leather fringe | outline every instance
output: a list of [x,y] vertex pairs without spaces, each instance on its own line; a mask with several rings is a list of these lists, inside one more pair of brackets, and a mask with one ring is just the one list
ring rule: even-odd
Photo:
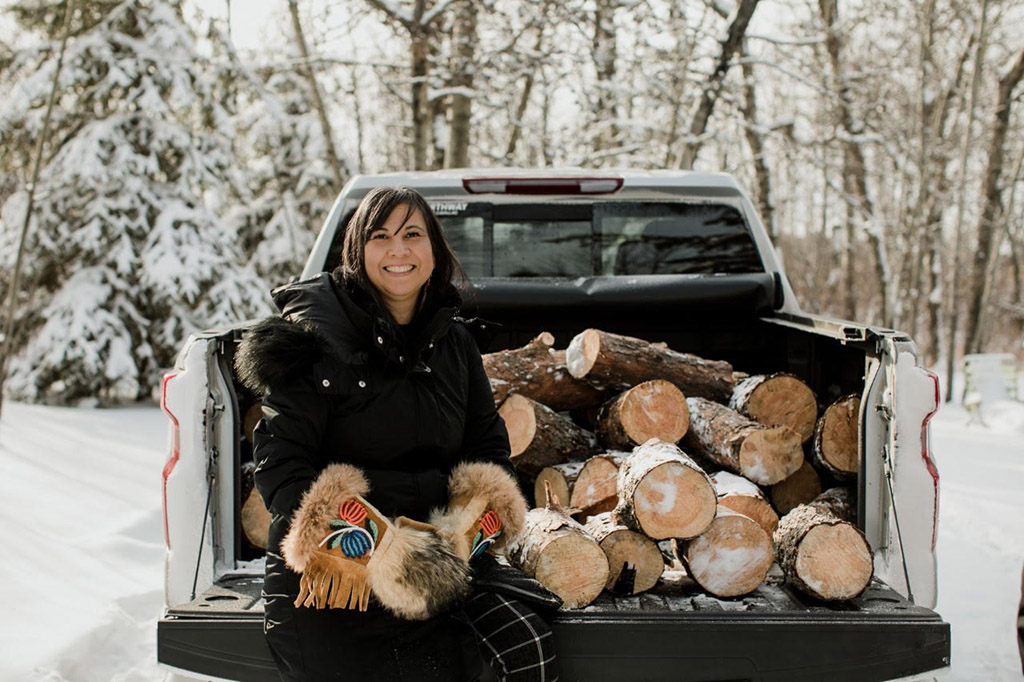
[[311,558],[300,578],[300,591],[294,605],[320,609],[327,608],[357,609],[366,612],[371,591],[366,566],[333,555],[325,551],[317,551]]

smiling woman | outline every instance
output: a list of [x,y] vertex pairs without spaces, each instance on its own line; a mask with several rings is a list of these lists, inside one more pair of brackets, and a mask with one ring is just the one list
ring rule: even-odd
[[395,208],[381,226],[372,233],[365,245],[364,265],[368,279],[378,291],[391,313],[400,324],[408,324],[412,320],[421,289],[429,283],[434,267],[432,248],[422,212],[409,206],[400,206]]

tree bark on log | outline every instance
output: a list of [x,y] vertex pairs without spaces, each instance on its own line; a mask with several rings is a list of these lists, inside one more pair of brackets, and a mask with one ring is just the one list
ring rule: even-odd
[[799,434],[802,442],[806,442],[813,436],[817,419],[818,406],[816,397],[808,385],[794,375],[786,373],[778,373],[769,375],[757,375],[748,377],[737,384],[730,399],[729,407],[746,417],[767,426],[787,426]]
[[512,462],[517,469],[530,478],[536,477],[544,467],[576,460],[583,460],[596,452],[597,448],[596,438],[589,432],[579,427],[568,418],[537,402],[517,394],[511,394],[498,411],[505,422],[509,435]]
[[810,462],[804,461],[800,468],[789,477],[771,486],[770,495],[773,506],[780,515],[784,515],[799,505],[809,503],[822,493],[822,485],[820,477]]
[[715,518],[708,529],[698,537],[691,540],[675,540],[676,552],[691,578],[709,593],[719,597],[732,597],[748,594],[763,583],[774,560],[771,538],[754,519],[719,505]]
[[787,427],[770,427],[759,424],[720,404],[701,398],[687,398],[690,415],[690,427],[684,440],[685,446],[725,468],[761,485],[770,485],[785,479],[799,469],[803,461],[803,454],[799,435]]
[[254,473],[256,466],[254,462],[245,462],[240,469],[240,490],[241,494],[240,523],[244,539],[256,549],[267,550],[269,528],[271,517],[260,494],[254,485]]
[[770,537],[778,526],[779,517],[760,488],[749,480],[726,471],[720,471],[709,475],[716,490],[718,505],[728,508],[737,513],[745,515],[759,524]]
[[715,517],[716,503],[715,491],[707,474],[675,445],[653,439],[636,448],[623,462],[619,470],[618,486],[619,502],[614,512],[623,524],[656,540],[671,538],[691,538],[703,532]]
[[641,339],[613,334],[595,329],[588,329],[573,338],[566,352],[566,360],[569,371],[573,376],[599,388],[611,390],[625,390],[643,382],[655,379],[669,380],[687,396],[698,396],[726,403],[734,390],[733,367],[727,362],[707,360],[694,355],[674,351],[661,344],[653,344]]
[[522,533],[508,548],[508,555],[511,562],[560,597],[565,608],[570,609],[589,605],[601,592],[607,583],[609,572],[608,560],[600,545],[586,531],[582,525],[570,518],[554,504],[549,507],[533,509],[527,512]]
[[585,529],[598,543],[607,556],[609,567],[609,577],[605,588],[616,595],[632,595],[651,589],[658,581],[665,566],[660,549],[653,540],[622,525],[613,512],[609,511],[590,517],[585,525]]
[[836,499],[825,499],[798,506],[781,519],[774,538],[778,563],[789,580],[797,589],[815,598],[828,601],[850,599],[860,595],[870,582],[873,572],[873,563],[871,550],[862,531],[853,524],[843,520],[832,511],[836,506]]
[[530,398],[547,406],[556,411],[562,411],[599,405],[606,400],[606,394],[587,383],[573,377],[566,366],[565,352],[553,349],[554,336],[547,332],[543,332],[521,348],[487,354],[483,356],[484,369],[490,380],[496,407],[501,405],[509,394],[516,393]]
[[813,446],[814,462],[840,480],[846,480],[856,476],[860,467],[859,443],[860,421],[859,423],[860,399],[858,395],[850,395],[839,399],[826,408],[816,426]]
[[615,449],[629,449],[652,438],[657,438],[666,442],[677,443],[685,434],[689,426],[689,413],[684,394],[670,382],[658,379],[644,382],[620,394],[604,405],[599,413],[596,434],[604,447]]

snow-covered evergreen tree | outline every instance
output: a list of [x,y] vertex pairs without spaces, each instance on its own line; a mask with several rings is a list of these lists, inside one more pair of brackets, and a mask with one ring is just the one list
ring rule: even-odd
[[[230,118],[215,97],[212,79],[195,55],[195,39],[183,21],[177,3],[166,0],[82,1],[65,55],[35,206],[18,310],[18,331],[7,386],[8,394],[19,399],[63,403],[94,397],[103,403],[149,397],[186,335],[199,328],[258,315],[270,310],[265,285],[245,262],[236,229],[219,215],[237,199],[244,184],[232,155]],[[55,16],[63,16],[63,1],[37,0],[14,5],[23,28],[39,32],[41,43],[17,50],[0,79],[0,96],[6,104],[0,116],[0,175],[16,177],[20,186],[0,210],[0,265],[6,294],[26,204],[29,155],[40,130],[57,59]]]

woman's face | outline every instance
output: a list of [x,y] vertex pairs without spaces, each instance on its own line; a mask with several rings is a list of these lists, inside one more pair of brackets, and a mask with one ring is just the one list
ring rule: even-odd
[[409,213],[409,206],[400,205],[393,210],[381,227],[370,234],[364,250],[364,265],[368,277],[397,321],[403,324],[411,322],[419,292],[432,273],[434,266],[433,251],[423,215],[418,209]]

